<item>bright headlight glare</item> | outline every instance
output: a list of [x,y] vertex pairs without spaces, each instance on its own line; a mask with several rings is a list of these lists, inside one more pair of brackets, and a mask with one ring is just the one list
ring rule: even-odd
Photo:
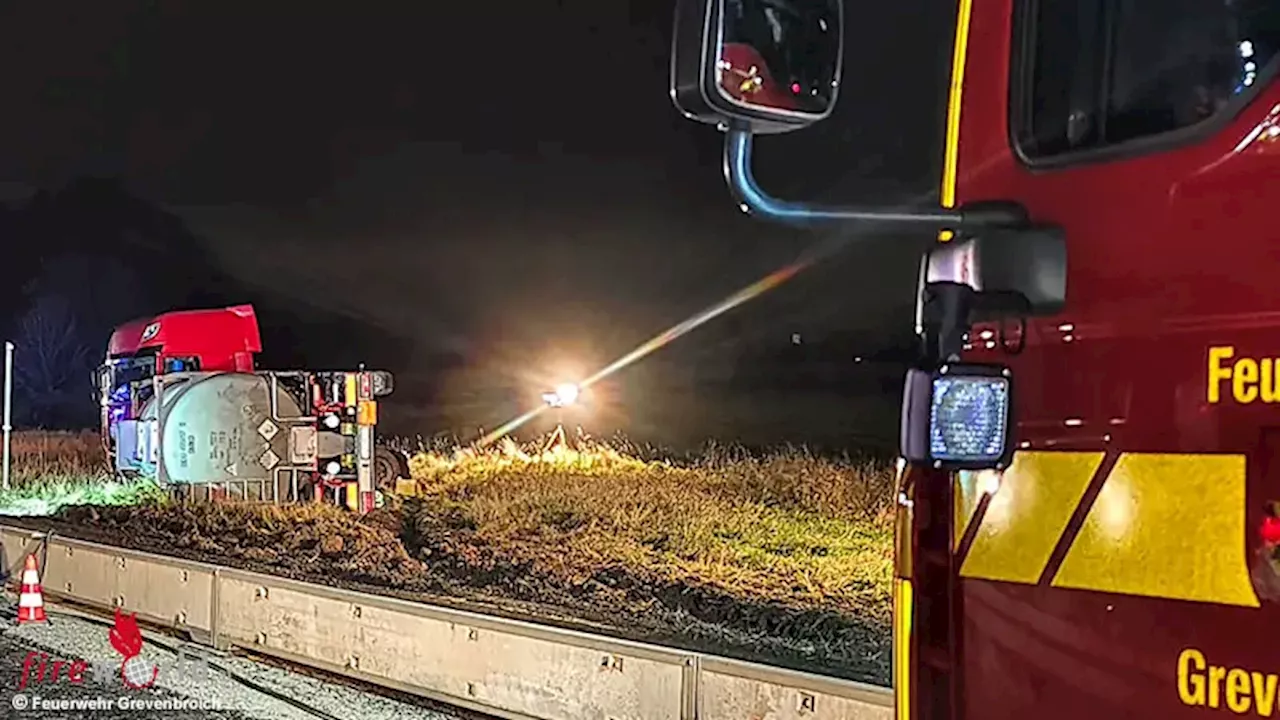
[[1009,400],[1009,379],[1002,377],[944,376],[933,378],[930,418],[930,454],[935,460],[967,462],[995,462],[1005,455],[1008,432]]
[[327,463],[325,467],[325,470],[328,475],[333,476],[337,475],[342,470],[341,464],[335,460]]
[[552,392],[544,393],[542,397],[545,403],[552,407],[562,408],[574,405],[578,400],[580,396],[581,390],[580,386],[574,383],[562,383],[555,388]]
[[322,421],[325,427],[329,429],[336,429],[340,424],[341,420],[337,415],[329,414],[323,417]]

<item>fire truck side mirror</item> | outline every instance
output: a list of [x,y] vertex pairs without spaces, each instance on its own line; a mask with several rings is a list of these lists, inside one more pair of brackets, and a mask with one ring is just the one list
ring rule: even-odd
[[1061,313],[1066,301],[1067,251],[1064,233],[1059,227],[1043,226],[1030,228],[984,229],[973,237],[938,245],[927,255],[924,283],[953,282],[969,285],[976,291],[973,321],[991,320],[1009,316],[1045,316]]
[[677,0],[669,93],[678,110],[689,119],[718,126],[745,126],[754,134],[780,133],[800,129],[831,115],[837,99],[842,57],[843,25],[841,0]]

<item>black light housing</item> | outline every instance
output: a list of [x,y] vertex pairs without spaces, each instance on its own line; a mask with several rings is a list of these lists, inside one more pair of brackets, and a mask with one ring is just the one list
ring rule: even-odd
[[1067,251],[1064,231],[1058,226],[1034,225],[1014,228],[985,228],[974,230],[971,237],[938,245],[928,253],[925,263],[926,269],[922,279],[925,283],[952,282],[968,285],[976,291],[973,321],[988,321],[1006,317],[1049,316],[1061,313],[1066,303],[1067,283]]
[[1012,372],[1002,365],[950,363],[933,370],[912,369],[908,371],[905,382],[900,443],[902,456],[906,461],[946,470],[1002,470],[1008,467],[1014,455],[1012,410],[1013,394]]
[[373,397],[383,397],[392,394],[394,387],[394,375],[388,371],[374,371],[370,373],[372,384],[372,393]]

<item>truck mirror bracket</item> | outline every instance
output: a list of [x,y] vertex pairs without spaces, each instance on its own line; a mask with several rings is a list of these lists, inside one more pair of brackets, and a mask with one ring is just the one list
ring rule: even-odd
[[951,242],[938,245],[926,255],[922,263],[921,290],[939,283],[958,283],[970,287],[975,293],[970,320],[974,322],[991,321],[1012,317],[1056,315],[1064,309],[1067,296],[1067,246],[1063,228],[1051,225],[1028,225],[1020,228],[989,228]]
[[812,228],[832,225],[871,224],[886,230],[958,230],[982,227],[1018,227],[1028,223],[1028,215],[1019,205],[1003,202],[983,203],[956,209],[909,210],[848,206],[826,207],[777,199],[765,192],[756,181],[752,169],[753,134],[745,124],[734,124],[727,129],[723,158],[725,180],[743,210],[774,223]]

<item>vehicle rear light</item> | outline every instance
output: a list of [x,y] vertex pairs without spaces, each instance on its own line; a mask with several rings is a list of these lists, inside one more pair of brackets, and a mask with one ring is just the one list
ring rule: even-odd
[[358,406],[358,410],[357,421],[359,425],[369,426],[377,424],[377,405],[376,401],[361,401]]

